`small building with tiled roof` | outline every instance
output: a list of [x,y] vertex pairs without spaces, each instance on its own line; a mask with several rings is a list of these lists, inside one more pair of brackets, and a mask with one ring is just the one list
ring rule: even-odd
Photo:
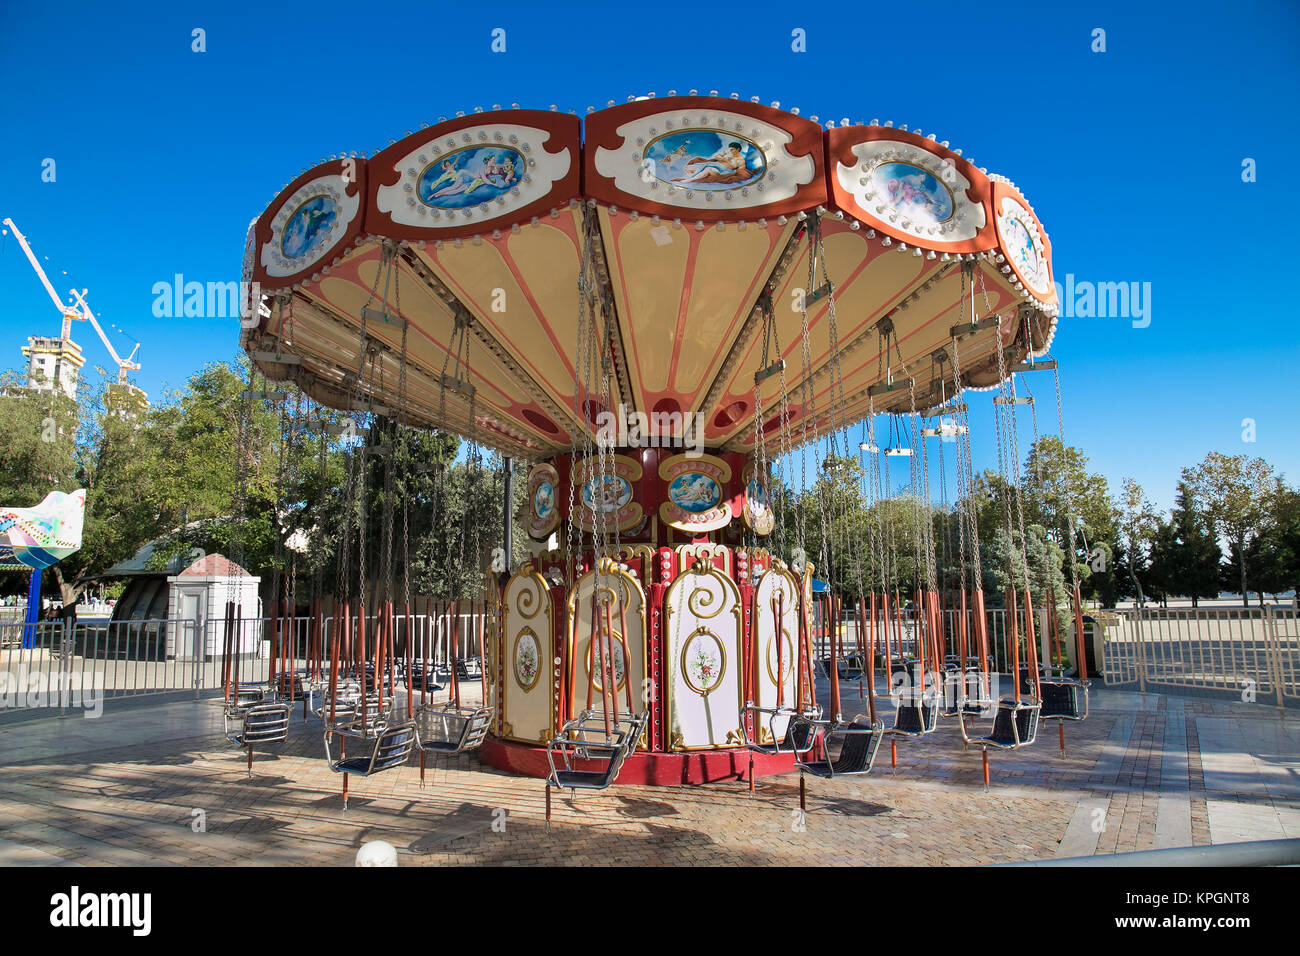
[[260,580],[222,554],[207,554],[199,558],[179,573],[168,577],[168,619],[167,658],[187,660],[201,659],[212,660],[223,656],[227,639],[227,620],[234,620],[238,653],[248,655],[260,653],[263,633],[262,609],[258,591]]

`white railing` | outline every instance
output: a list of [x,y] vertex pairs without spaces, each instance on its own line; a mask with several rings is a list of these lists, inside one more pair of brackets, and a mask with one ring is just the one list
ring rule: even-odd
[[1296,610],[1268,607],[1156,608],[1108,610],[1097,615],[1103,627],[1105,675],[1107,685],[1136,685],[1144,692],[1148,686],[1230,692],[1248,701],[1274,699],[1279,707],[1300,698],[1300,642]]
[[[1238,695],[1244,700],[1272,700],[1280,707],[1300,700],[1300,610],[1267,606],[1251,607],[1109,609],[1088,612],[1084,636],[1094,653],[1090,656],[1089,676],[1111,686],[1216,691]],[[991,670],[1009,674],[1010,660],[1006,609],[994,608],[985,611]],[[889,622],[891,648],[895,656],[916,655],[916,620],[905,613]],[[866,636],[853,615],[845,614],[840,647],[845,655],[865,650]],[[1040,661],[1046,662],[1052,657],[1045,609],[1035,608],[1035,625]],[[956,653],[960,611],[944,610],[944,654]],[[821,661],[830,657],[829,629],[820,615],[814,621],[815,652]],[[1060,625],[1059,648],[1071,663],[1076,655],[1072,621],[1067,613]],[[972,613],[967,612],[967,653],[976,654]],[[876,654],[881,659],[886,649],[883,632],[878,632]],[[1024,640],[1026,618],[1021,608],[1017,625]]]
[[[155,619],[132,621],[42,621],[29,625],[21,621],[0,621],[0,711],[18,709],[89,707],[107,699],[189,691],[197,698],[204,691],[222,690],[227,677],[242,684],[266,682],[270,677],[272,636],[279,634],[275,646],[283,649],[275,663],[275,671],[306,672],[319,660],[326,675],[336,622],[333,617],[322,618],[318,647],[313,644],[314,618],[300,615],[287,622],[270,618]],[[409,632],[414,670],[421,670],[426,653],[430,669],[445,673],[451,664],[452,622],[450,614],[411,615]],[[477,629],[484,614],[460,613],[457,658],[478,657]],[[406,660],[408,631],[407,619],[397,614],[395,633],[396,664]],[[367,618],[367,641],[372,643],[378,618]]]

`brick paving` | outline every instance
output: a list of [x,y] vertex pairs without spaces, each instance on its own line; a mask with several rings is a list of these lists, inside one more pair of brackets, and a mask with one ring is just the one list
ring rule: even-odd
[[[341,810],[340,778],[324,761],[320,722],[295,713],[290,740],[256,755],[251,779],[243,755],[222,737],[219,701],[138,704],[91,721],[76,717],[21,720],[0,724],[0,864],[64,862],[83,865],[348,865],[363,842],[383,838],[398,848],[402,865],[964,865],[1151,849],[1189,832],[1194,845],[1210,844],[1214,812],[1223,832],[1254,839],[1280,836],[1300,818],[1300,786],[1284,783],[1295,776],[1296,752],[1274,753],[1300,738],[1300,721],[1273,708],[1095,689],[1090,719],[1066,725],[1066,751],[1059,751],[1055,722],[1044,721],[1036,745],[1014,753],[991,752],[992,786],[984,790],[978,747],[964,750],[952,721],[924,739],[900,738],[895,770],[885,742],[872,775],[828,781],[808,777],[808,814],[799,820],[797,773],[762,779],[752,797],[743,782],[696,787],[618,786],[599,793],[554,795],[554,821],[546,831],[542,781],[512,777],[483,766],[474,754],[430,766],[422,788],[417,763],[367,779],[353,777],[348,811]],[[1234,792],[1207,791],[1198,724],[1202,720],[1225,721],[1255,764],[1280,771],[1266,786],[1236,786]],[[856,710],[856,693],[845,691],[845,710]],[[1230,821],[1223,807],[1242,809]]]

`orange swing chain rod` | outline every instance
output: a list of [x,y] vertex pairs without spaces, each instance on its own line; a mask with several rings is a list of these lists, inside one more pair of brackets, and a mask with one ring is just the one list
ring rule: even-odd
[[[888,590],[882,589],[881,597],[882,601],[882,628],[886,653],[883,668],[886,676],[887,692],[892,694],[893,686],[892,670],[893,646],[890,624],[890,606]],[[901,658],[901,646],[899,650]]]
[[625,677],[624,682],[629,717],[635,715],[636,711],[633,700],[631,681],[631,663],[630,652],[627,637],[627,612],[626,603],[620,601],[620,623],[619,640],[623,653],[625,665]]
[[778,587],[775,594],[771,597],[770,602],[775,618],[775,632],[777,668],[776,706],[780,708],[784,706],[784,636],[783,632],[784,618],[784,587]]
[[827,625],[830,629],[830,705],[833,718],[838,718],[842,712],[840,693],[838,669],[837,638],[838,620],[835,614],[836,608],[836,596],[828,592],[826,604]]
[[1041,676],[1038,664],[1038,651],[1034,618],[1034,609],[1031,590],[1027,587],[1025,591],[1026,613],[1026,637],[1030,671],[1033,681],[1034,698],[1041,701]]
[[1007,589],[1006,594],[1007,612],[1010,631],[1010,665],[1014,690],[1014,700],[1018,705],[1021,700],[1021,683],[1019,673],[1019,637],[1018,614],[1016,603],[1016,592],[1014,586]]
[[[858,601],[858,640],[859,654],[862,650],[861,642],[863,629],[868,629],[867,657],[860,670],[873,675],[873,682],[872,692],[868,699],[869,720],[874,724],[876,717],[874,686],[874,670],[875,648],[874,620],[867,628],[867,605],[864,596],[859,592]],[[870,612],[874,615],[874,593]]]
[[404,604],[404,652],[405,674],[405,686],[407,702],[407,718],[413,717],[414,704],[412,678],[414,633],[413,628],[414,621],[410,604],[408,599]]
[[1081,680],[1086,680],[1088,676],[1086,654],[1084,628],[1082,616],[1082,604],[1080,590],[1077,584],[1073,589],[1073,611],[1075,627],[1077,662],[1076,666]]
[[226,612],[223,631],[222,670],[223,692],[224,698],[228,703],[230,699],[230,679],[231,675],[230,662],[231,654],[230,650],[233,634],[234,603],[232,599],[226,603]]
[[596,650],[599,628],[599,614],[597,594],[597,588],[593,587],[591,602],[591,614],[589,634],[588,679],[586,710],[590,711],[593,707],[596,677],[596,669],[598,665]]
[[[602,638],[601,658],[602,676],[602,707],[612,712],[613,722],[617,724],[619,716],[617,687],[614,681],[613,640],[612,601],[607,597],[604,601],[603,617],[604,631]],[[605,694],[608,693],[610,700],[608,707],[605,702]],[[607,716],[607,726],[609,721]]]
[[459,651],[459,633],[460,625],[459,600],[452,600],[450,604],[449,647],[449,661],[453,693],[454,706],[459,709],[461,705],[460,683],[457,662]]

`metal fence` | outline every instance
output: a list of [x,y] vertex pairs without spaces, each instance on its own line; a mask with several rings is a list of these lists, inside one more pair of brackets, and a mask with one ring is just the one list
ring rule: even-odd
[[1274,700],[1280,708],[1300,699],[1300,637],[1295,610],[1269,606],[1246,608],[1156,608],[1107,610],[1096,615],[1103,631],[1105,681],[1110,686],[1135,686],[1143,692],[1148,688],[1227,692],[1239,696],[1243,701]]
[[[264,682],[270,677],[271,634],[286,622],[267,618],[246,618],[228,622],[225,618],[122,621],[42,621],[29,625],[21,621],[0,621],[0,710],[95,708],[108,699],[190,691],[196,697],[223,687],[227,625],[238,651],[230,656],[231,677],[242,683]],[[422,667],[424,648],[429,648],[429,667],[445,672],[451,657],[451,615],[411,615],[412,658]],[[302,671],[308,667],[313,619],[296,616],[285,631],[290,670]],[[476,633],[483,615],[459,614],[461,640]],[[408,632],[406,619],[398,617],[395,637],[400,656],[404,657]],[[336,620],[324,617],[321,638],[327,656]],[[477,656],[477,643],[459,649],[458,657]],[[373,635],[376,618],[370,617],[367,632]]]
[[[195,695],[221,688],[226,620],[197,618],[136,621],[79,621],[71,627],[60,621],[0,621],[0,710],[97,706],[105,699],[188,691]],[[1233,693],[1245,700],[1273,701],[1280,707],[1300,704],[1300,610],[1268,606],[1248,608],[1119,609],[1094,612],[1101,672],[1091,674],[1111,686]],[[233,673],[242,684],[266,681],[270,672],[270,636],[279,622],[265,617],[234,621],[240,653],[232,658]],[[424,647],[431,648],[429,665],[445,673],[451,653],[450,614],[412,615],[413,658],[420,662]],[[1006,673],[1010,670],[1006,610],[987,610],[991,670]],[[290,624],[288,649],[291,670],[303,670],[308,664],[312,619],[298,616]],[[903,639],[891,641],[895,656],[916,653],[916,621],[901,614],[890,630]],[[840,632],[844,654],[865,650],[866,641],[849,614]],[[822,660],[829,655],[830,629],[823,619],[814,623],[815,652]],[[955,653],[959,612],[947,611],[945,653]],[[475,635],[482,615],[460,614],[460,635]],[[1072,624],[1065,622],[1060,639],[1069,657],[1073,658]],[[399,617],[396,638],[403,657],[408,624]],[[1045,617],[1038,612],[1036,628],[1046,661]],[[324,618],[322,633],[326,649],[335,630],[334,618]],[[968,652],[974,653],[972,622],[968,619]],[[463,647],[459,656],[476,656],[476,646]],[[1018,625],[1024,634],[1023,611]]]
[[[1088,613],[1093,622],[1085,624],[1085,638],[1095,652],[1089,666],[1090,676],[1112,686],[1230,693],[1248,701],[1272,701],[1282,707],[1300,702],[1300,610],[1267,606],[1251,607],[1108,609]],[[985,611],[991,671],[1010,672],[1008,621],[1006,609],[996,608]],[[895,656],[916,656],[917,623],[906,611],[890,621],[891,648]],[[840,651],[850,655],[864,649],[866,642],[852,613],[846,611],[842,625]],[[1052,657],[1044,609],[1035,609],[1035,625],[1040,661],[1046,662]],[[1072,662],[1076,654],[1072,620],[1059,613],[1059,643],[1064,656]],[[823,615],[814,622],[815,653],[823,660],[830,656],[829,629]],[[955,654],[960,612],[948,610],[945,614],[945,654]],[[968,653],[975,654],[973,620],[967,612]],[[1018,628],[1023,640],[1026,624],[1023,608],[1018,614]],[[885,654],[882,633],[877,637],[877,656]]]
[[[1011,659],[1007,611],[1001,608],[986,609],[985,615],[990,670],[1010,673]],[[891,616],[889,623],[889,649],[896,658],[916,657],[919,653],[917,621],[913,612],[905,611]],[[860,629],[855,615],[847,611],[841,624],[839,651],[844,654],[855,654],[866,650],[868,641],[867,628]],[[944,654],[958,655],[961,611],[944,610]],[[830,650],[829,629],[820,617],[813,622],[815,655],[821,660],[828,659]],[[967,657],[978,656],[973,610],[966,612]],[[1060,638],[1068,658],[1074,657],[1072,630],[1062,630]],[[877,618],[878,628],[876,654],[883,659],[886,647],[883,623]],[[1038,608],[1035,614],[1036,633],[1042,638],[1046,624],[1045,612]],[[1018,627],[1022,642],[1026,633],[1026,619],[1024,610],[1017,612]],[[1040,650],[1040,658],[1046,663],[1048,655]],[[1024,663],[1024,649],[1020,652]]]

